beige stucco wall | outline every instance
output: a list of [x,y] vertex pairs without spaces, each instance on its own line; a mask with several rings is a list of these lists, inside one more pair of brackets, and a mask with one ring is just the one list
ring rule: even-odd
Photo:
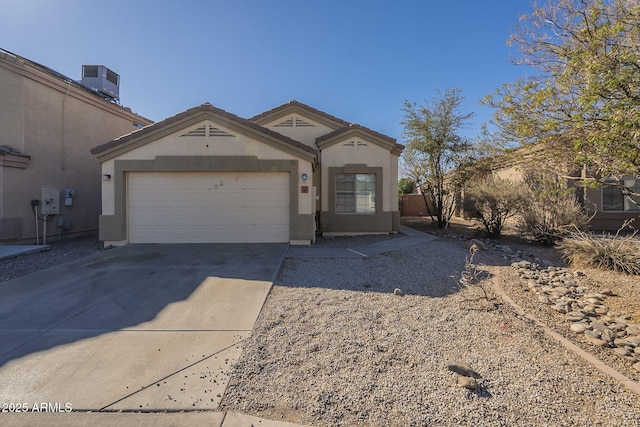
[[0,95],[0,128],[2,131],[0,134],[0,145],[9,145],[22,152],[24,148],[24,106],[24,86],[22,83],[22,79],[20,64],[3,58],[0,62]]
[[[309,193],[298,193],[298,205],[297,209],[298,214],[313,214],[313,194],[311,190],[313,183],[313,171],[312,164],[264,143],[250,138],[218,124],[204,121],[172,134],[158,139],[150,143],[127,152],[114,159],[105,161],[102,165],[102,174],[108,174],[114,177],[114,160],[152,160],[159,156],[255,156],[259,159],[266,160],[298,160],[298,192],[303,185],[309,186]],[[114,180],[102,182],[102,215],[113,215],[115,211],[115,199]],[[234,136],[235,137],[180,137],[192,129],[196,129],[207,123]],[[303,181],[301,177],[304,172],[307,176],[307,181]]]
[[390,166],[389,164],[389,173],[387,181],[389,186],[390,196],[390,210],[394,211],[398,210],[399,203],[399,196],[397,190],[399,177],[398,179],[399,160],[398,156],[391,154],[389,157]]
[[506,168],[497,170],[493,172],[493,175],[498,178],[510,181],[514,183],[522,182],[523,178],[523,172],[520,167],[516,166],[511,166]]
[[[390,151],[372,143],[359,139],[345,139],[345,140],[330,146],[322,150],[321,155],[322,180],[321,211],[328,211],[329,191],[329,178],[328,167],[341,167],[350,164],[365,164],[369,167],[381,167],[383,172],[383,177],[388,177],[388,179],[383,179],[383,186],[382,190],[383,198],[382,202],[382,211],[388,211],[397,210],[397,156],[396,159],[395,170],[392,169],[393,160]],[[395,200],[392,200],[390,193],[392,187],[394,190]],[[357,141],[364,142],[368,146],[358,146]],[[352,146],[345,146],[343,145],[352,142],[357,142]]]
[[[35,223],[30,203],[31,199],[40,199],[40,190],[44,187],[61,189],[60,215],[52,216],[48,223],[48,235],[58,236],[57,219],[71,220],[72,228],[62,234],[97,230],[101,204],[101,173],[100,164],[90,152],[91,148],[135,129],[134,122],[147,125],[151,122],[70,83],[7,55],[0,56],[0,125],[0,145],[8,145],[32,157],[25,169],[0,166],[1,172],[2,200],[0,204],[0,241],[35,241]],[[73,207],[64,207],[63,188],[72,188],[77,192]]]

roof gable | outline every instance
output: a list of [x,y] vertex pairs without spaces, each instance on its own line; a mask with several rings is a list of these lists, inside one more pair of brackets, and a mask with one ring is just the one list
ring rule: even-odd
[[289,102],[257,115],[249,119],[257,124],[264,125],[274,122],[293,113],[302,118],[307,118],[310,120],[326,126],[332,129],[338,129],[349,125],[351,123],[295,100]]
[[163,137],[184,130],[183,135],[188,135],[193,132],[192,136],[214,135],[221,130],[209,125],[193,129],[194,125],[207,120],[213,123],[258,140],[294,155],[309,160],[315,159],[317,155],[317,150],[313,148],[238,116],[216,107],[209,103],[206,103],[135,131],[93,148],[91,151],[101,162],[111,159]]
[[365,127],[358,124],[352,124],[347,127],[340,128],[330,133],[317,138],[316,143],[320,149],[325,149],[339,143],[351,138],[359,138],[365,141],[369,142],[386,149],[394,154],[399,156],[404,148],[402,144],[397,144],[395,139]]

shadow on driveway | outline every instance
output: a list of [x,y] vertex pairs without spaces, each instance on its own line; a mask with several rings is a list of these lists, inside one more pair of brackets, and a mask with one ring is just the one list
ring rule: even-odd
[[[105,332],[119,330],[153,320],[157,314],[171,303],[184,300],[208,277],[215,277],[245,280],[272,281],[279,269],[282,257],[287,248],[287,244],[230,244],[224,245],[188,244],[182,245],[130,245],[107,251],[3,283],[0,287],[0,367],[12,359],[53,346]],[[52,341],[39,339],[42,334],[53,330],[71,330],[77,332]]]

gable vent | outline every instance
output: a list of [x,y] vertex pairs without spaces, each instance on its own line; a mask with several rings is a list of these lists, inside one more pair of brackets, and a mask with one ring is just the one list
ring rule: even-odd
[[209,136],[212,137],[232,137],[234,136],[220,129],[214,127],[210,127],[209,130]]
[[206,135],[206,130],[205,126],[203,126],[198,128],[184,134],[180,136],[183,137],[205,137]]
[[351,141],[344,144],[342,144],[342,146],[347,147],[367,147],[370,145],[360,141]]
[[298,127],[316,127],[316,126],[301,119],[297,118],[296,118],[295,122],[295,126]]
[[210,125],[204,125],[196,129],[190,131],[180,136],[183,137],[234,137],[234,135],[228,133],[218,128],[214,127]]
[[291,118],[287,120],[276,125],[274,126],[277,127],[293,127],[294,125],[294,118]]
[[276,125],[274,126],[277,127],[316,127],[316,126],[299,118],[293,117]]

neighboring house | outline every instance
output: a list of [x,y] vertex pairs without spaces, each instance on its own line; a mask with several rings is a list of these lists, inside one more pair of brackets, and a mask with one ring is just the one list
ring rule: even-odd
[[[597,189],[586,189],[586,207],[592,202],[596,214],[591,223],[592,229],[601,230],[614,231],[620,228],[625,221],[634,218],[640,221],[640,207],[624,196],[619,188],[604,185]],[[618,183],[628,188],[635,193],[640,193],[640,177],[624,176]],[[636,228],[640,228],[640,223],[637,222],[631,225]],[[612,178],[605,178],[604,181],[617,182]],[[640,198],[636,196],[636,201],[640,203]]]
[[391,138],[357,124],[352,124],[295,100],[249,119],[244,119],[206,103],[96,147],[92,151],[102,164],[103,213],[100,219],[100,238],[108,246],[132,243],[199,242],[287,242],[293,244],[311,244],[320,232],[327,234],[390,233],[399,229],[397,185],[398,177],[398,158],[403,148]]
[[[603,185],[596,187],[589,186],[583,187],[575,185],[577,181],[567,179],[567,186],[575,186],[576,195],[587,213],[593,216],[590,222],[591,229],[595,231],[616,231],[629,219],[640,217],[640,208],[623,195],[619,188]],[[567,164],[563,165],[555,164],[551,167],[545,167],[545,162],[554,162],[554,156],[549,151],[545,150],[543,144],[529,148],[522,148],[498,157],[491,164],[492,175],[517,182],[522,180],[527,168],[551,171],[563,171],[565,176],[580,177],[586,176],[586,172],[579,169],[575,170],[575,165]],[[619,180],[621,184],[640,194],[640,177],[626,176]],[[603,178],[602,181],[611,181],[611,178]],[[640,223],[635,223],[634,227],[639,227]]]
[[[89,151],[92,146],[152,122],[133,113],[128,109],[109,101],[105,97],[46,67],[0,49],[0,242],[36,242],[36,223],[40,238],[45,228],[49,236],[98,230],[98,219],[101,207],[101,180],[100,165]],[[41,219],[36,220],[35,213],[36,209]],[[36,200],[39,206],[31,206]]]

